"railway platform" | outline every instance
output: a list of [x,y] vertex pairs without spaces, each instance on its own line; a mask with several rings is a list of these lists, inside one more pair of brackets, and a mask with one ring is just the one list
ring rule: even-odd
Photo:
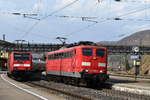
[[17,82],[9,78],[8,78],[6,74],[0,74],[0,100],[66,100],[62,97],[61,97],[54,95],[42,90],[32,87],[29,86],[21,83],[22,82]]
[[110,79],[107,81],[110,85],[111,83],[112,88],[115,90],[117,90],[127,92],[133,93],[137,94],[146,95],[150,96],[150,79],[148,79],[136,78],[136,79],[132,77],[115,76],[110,76]]

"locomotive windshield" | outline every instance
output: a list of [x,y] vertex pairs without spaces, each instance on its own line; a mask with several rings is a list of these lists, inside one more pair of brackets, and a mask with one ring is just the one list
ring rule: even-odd
[[96,56],[100,57],[104,57],[105,55],[105,50],[103,49],[97,49],[96,52]]
[[29,60],[30,59],[29,56],[31,54],[27,53],[14,53],[14,60]]
[[92,56],[93,52],[92,48],[83,48],[82,50],[83,56]]

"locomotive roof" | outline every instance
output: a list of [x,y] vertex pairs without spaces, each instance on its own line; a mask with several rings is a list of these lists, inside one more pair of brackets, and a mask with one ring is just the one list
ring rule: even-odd
[[98,46],[85,45],[81,45],[79,46],[72,47],[68,48],[65,48],[54,51],[48,52],[48,54],[51,53],[56,53],[68,51],[78,48],[85,48],[83,47],[90,48],[101,48],[106,49],[106,47]]
[[32,53],[30,52],[25,52],[14,51],[12,52],[10,53]]

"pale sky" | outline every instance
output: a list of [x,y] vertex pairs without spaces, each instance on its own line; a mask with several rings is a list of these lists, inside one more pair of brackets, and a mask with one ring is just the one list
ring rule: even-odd
[[[150,0],[121,0],[121,2],[117,2],[114,0],[0,0],[0,39],[2,39],[2,35],[6,33],[6,40],[13,42],[16,40],[24,39],[30,42],[39,43],[61,43],[55,37],[64,37],[68,38],[67,43],[82,41],[91,41],[95,42],[104,41],[111,41],[118,40],[127,36],[135,32],[147,29],[150,29]],[[27,16],[34,19],[28,18],[24,18],[23,15],[15,15],[11,13],[32,14],[36,14],[39,16]],[[112,20],[115,18],[120,18],[124,20]],[[36,20],[40,18],[42,20]]]

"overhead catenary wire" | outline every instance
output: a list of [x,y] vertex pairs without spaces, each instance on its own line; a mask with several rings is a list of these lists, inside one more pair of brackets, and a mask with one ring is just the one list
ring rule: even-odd
[[40,23],[40,21],[44,20],[53,15],[56,13],[57,13],[63,10],[68,7],[69,7],[78,1],[80,0],[74,0],[74,1],[68,4],[63,7],[59,8],[59,9],[54,11],[51,13],[40,19],[32,25],[29,29],[29,30],[26,31],[25,34],[23,34],[22,38],[21,36],[22,39],[30,33],[35,27],[36,26]]
[[98,22],[92,19],[96,19],[97,17],[84,16],[68,16],[64,15],[66,16],[55,16],[57,17],[68,18],[81,19],[83,21],[92,22],[96,23]]
[[[78,1],[80,0],[74,0],[74,1],[59,9],[54,11],[51,13],[47,15],[40,19],[41,18],[37,18],[29,17],[27,15],[27,13],[25,17],[33,19],[38,20],[43,20],[49,17],[54,15],[56,13],[61,12],[59,11],[63,10],[68,7],[72,5]],[[22,15],[19,13],[14,13],[14,15]],[[38,10],[39,12],[39,8],[38,6]],[[40,4],[41,2],[41,0],[40,0]],[[25,14],[24,13],[24,15],[25,15]]]
[[[81,21],[90,22],[96,23],[98,22],[95,20],[93,20],[99,18],[96,16],[87,16],[89,15],[84,16],[80,16],[76,15],[78,16],[70,15],[55,15],[55,17],[66,18],[72,18],[77,19],[81,19]],[[99,7],[99,3],[103,2],[105,0],[99,0],[97,1],[98,0],[94,1],[94,5],[91,6],[93,7],[89,9],[91,9],[90,14],[92,13],[96,14]],[[93,12],[92,9],[95,9]]]
[[38,24],[40,21],[41,20],[37,21],[25,32],[21,38],[22,39],[30,33],[30,31],[32,31],[35,26],[38,25]]
[[[56,40],[55,39],[55,37],[52,37],[52,38],[42,35],[35,33],[31,33],[35,36],[38,37],[49,40],[50,39]],[[11,26],[12,27],[16,29],[17,31],[25,33],[25,30],[23,30],[17,27]]]
[[[129,34],[130,32],[131,34],[131,31],[129,31],[118,35],[117,38],[121,38]],[[144,29],[150,26],[150,24],[148,24],[145,26],[136,28],[137,31],[135,31],[135,32],[143,30]],[[134,28],[134,30],[135,30],[135,29]],[[132,33],[133,33],[133,32],[132,32]]]
[[[130,3],[128,2],[135,3],[141,3],[143,1],[137,0],[113,0],[116,2],[121,2],[119,3],[123,2],[127,2]],[[147,0],[145,0],[145,1],[146,1]]]
[[40,6],[42,2],[43,1],[39,0],[38,1],[37,13],[41,12],[40,11]]
[[[32,25],[30,29],[29,27],[29,31],[26,31],[26,33],[23,37],[27,36],[34,28],[36,26],[37,26],[37,25],[40,21],[45,19],[49,17],[54,15],[55,13],[59,12],[59,10],[57,10],[53,12],[52,13],[47,15],[39,20],[37,24],[36,23],[36,21],[33,25],[33,27]],[[111,20],[115,20],[115,16],[113,19],[113,17],[111,18],[107,18],[103,20],[105,21],[98,21],[98,23],[93,23],[89,25],[86,26],[86,27],[76,30],[75,31],[70,33],[71,34],[73,34],[81,31],[85,29],[87,29],[99,23],[100,23]],[[127,15],[120,16],[116,16],[119,18],[120,17],[131,15],[128,13]],[[76,0],[72,2],[71,4],[74,2],[74,3],[80,0]],[[67,7],[61,7],[65,9]],[[64,9],[60,9],[60,12],[62,10]],[[121,19],[126,20],[128,19],[123,19],[123,18]],[[131,20],[133,19],[129,19],[127,20]],[[136,13],[135,11],[134,13]],[[69,6],[69,5],[68,4],[68,6]],[[146,9],[147,9],[147,8],[146,7]],[[142,9],[142,11],[143,11],[143,10]],[[139,12],[139,11],[138,10],[138,12]],[[140,19],[139,18],[139,20],[140,20]]]
[[118,17],[122,17],[130,15],[136,13],[149,9],[150,9],[150,7],[146,7],[146,9],[144,6],[144,8],[137,10],[127,13],[117,16]]
[[138,13],[146,9],[150,9],[150,7],[145,7],[147,8],[144,8],[137,10],[132,11],[124,14],[120,15],[110,18],[105,19],[102,21],[97,21],[97,23],[95,23],[91,24],[79,29],[72,32],[68,34],[64,35],[65,36],[69,36],[82,31],[87,29],[95,25],[106,22],[107,21],[111,21],[113,19],[114,20],[118,20],[118,18],[130,15],[136,13]]
[[76,3],[76,2],[80,0],[74,0],[74,1],[59,9],[49,14],[42,18],[40,19],[43,20],[55,14],[56,13],[60,12],[60,11],[65,9]]

